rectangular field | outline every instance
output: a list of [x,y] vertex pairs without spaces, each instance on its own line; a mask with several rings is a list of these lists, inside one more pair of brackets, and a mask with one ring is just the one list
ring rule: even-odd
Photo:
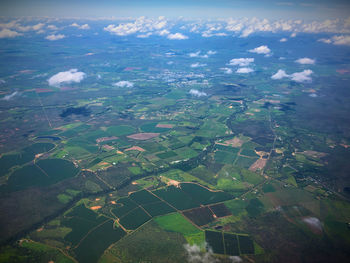
[[211,248],[215,254],[225,254],[223,238],[223,236],[222,232],[210,231],[206,230],[205,233],[205,239],[210,249]]
[[184,210],[189,209],[200,206],[200,205],[201,204],[194,200],[188,195],[185,192],[178,188],[173,186],[169,186],[169,187],[155,191],[154,194],[155,194],[176,208],[180,210]]
[[152,203],[143,205],[143,208],[153,217],[161,215],[164,215],[175,211],[176,210],[167,204],[161,201],[160,202]]
[[218,218],[227,216],[232,215],[232,214],[229,209],[224,205],[226,204],[221,203],[219,204],[218,204],[210,206],[210,208]]
[[126,215],[120,219],[119,223],[124,227],[127,229],[133,230],[138,228],[140,226],[152,218],[140,207],[137,208],[131,211]]
[[209,224],[209,223],[214,221],[214,216],[210,209],[207,207],[199,207],[201,208],[196,208],[183,212],[184,215],[188,218],[194,223],[198,226],[201,226]]

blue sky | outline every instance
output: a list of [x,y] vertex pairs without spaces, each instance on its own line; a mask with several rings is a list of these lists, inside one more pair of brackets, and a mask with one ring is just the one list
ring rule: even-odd
[[312,19],[345,18],[350,12],[350,1],[344,0],[294,0],[290,1],[286,0],[97,0],[0,0],[0,16],[49,16],[104,17],[104,16],[127,17],[148,16],[153,17],[163,15],[169,17],[177,17],[182,16],[190,18],[196,18],[200,17],[204,18],[249,17],[254,17],[273,19],[303,19],[307,20]]

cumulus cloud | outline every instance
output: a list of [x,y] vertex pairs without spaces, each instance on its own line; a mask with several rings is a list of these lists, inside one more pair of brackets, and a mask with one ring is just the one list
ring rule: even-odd
[[311,82],[313,78],[309,77],[313,74],[313,71],[309,69],[305,70],[301,72],[297,72],[289,75],[285,71],[280,69],[278,72],[271,76],[272,79],[277,80],[285,78],[289,78],[294,81],[297,82],[301,83],[306,82]]
[[289,40],[286,38],[282,38],[278,41],[283,42],[287,42]]
[[244,68],[238,68],[236,71],[236,73],[245,74],[250,73],[254,71],[252,68],[246,67],[242,67]]
[[0,38],[12,38],[22,35],[22,34],[15,31],[13,31],[9,29],[5,29],[7,28],[3,29],[0,32]]
[[257,47],[253,49],[249,50],[249,52],[254,53],[260,54],[264,54],[266,55],[270,54],[271,50],[267,47],[269,46],[263,45],[258,47]]
[[7,101],[8,101],[12,99],[14,97],[19,94],[17,91],[14,92],[8,95],[6,95],[1,99]]
[[317,40],[319,41],[327,44],[342,45],[346,45],[350,46],[350,36],[348,35],[337,35],[339,36],[334,36],[331,38],[324,38]]
[[185,244],[184,247],[187,253],[187,259],[189,263],[211,263],[218,262],[218,261],[213,255],[212,249],[207,252],[202,252],[199,246],[195,245]]
[[59,40],[65,38],[65,35],[61,34],[56,34],[58,35],[52,34],[50,35],[49,35],[45,37],[47,40],[54,41]]
[[55,30],[53,31],[58,30],[58,27],[56,25],[50,24],[51,25],[47,25],[47,29],[51,30]]
[[87,75],[83,72],[80,72],[76,69],[70,69],[69,71],[61,72],[58,73],[54,75],[50,78],[48,80],[49,85],[52,86],[58,87],[59,86],[63,83],[65,84],[74,83],[74,82],[77,83],[81,82],[85,77]]
[[198,97],[207,96],[207,93],[199,91],[200,90],[194,89],[192,89],[188,92],[192,95]]
[[121,87],[124,88],[124,87],[128,88],[132,88],[134,85],[134,83],[129,81],[120,81],[113,84],[113,85],[117,87]]
[[232,74],[233,72],[234,71],[230,68],[219,68],[224,71],[225,74]]
[[169,33],[169,31],[165,28],[168,24],[167,20],[163,17],[162,16],[157,19],[149,19],[144,17],[140,17],[135,20],[135,21],[127,23],[122,23],[118,25],[111,24],[106,27],[104,27],[104,30],[112,34],[120,36],[125,36],[137,33],[145,34],[149,32],[156,33],[161,36],[170,34]]
[[147,32],[149,33],[141,34],[137,35],[137,38],[147,38],[153,34],[151,32]]
[[208,66],[207,65],[207,64],[196,62],[198,63],[194,63],[190,65],[191,68],[195,68]]
[[188,39],[188,37],[180,33],[176,33],[174,34],[169,34],[167,37],[168,39],[173,40],[183,40]]
[[74,27],[75,27],[79,29],[86,30],[90,29],[90,26],[87,24],[80,25],[76,23],[73,23],[69,26]]
[[157,33],[157,34],[161,36],[164,36],[170,34],[170,32],[168,30],[164,29],[160,31]]
[[254,58],[234,58],[236,59],[231,59],[229,63],[229,65],[233,66],[237,66],[237,65],[241,67],[245,67],[249,65],[254,62]]
[[346,34],[350,33],[350,19],[343,20],[339,19],[327,19],[323,21],[317,21],[305,22],[299,19],[294,20],[292,19],[287,20],[281,19],[277,20],[259,19],[255,17],[250,19],[246,18],[240,19],[231,19],[233,18],[226,19],[224,27],[227,31],[233,32],[241,37],[247,37],[254,33],[261,32],[270,32],[274,33],[279,32],[290,32],[290,37],[295,37],[297,33],[301,32],[304,33],[339,33]]
[[294,62],[301,64],[315,64],[315,60],[314,59],[310,59],[310,58],[305,57],[303,58],[298,59]]
[[317,230],[322,231],[322,225],[319,219],[315,217],[305,217],[307,218],[303,218],[303,220],[304,222],[312,227],[316,228]]
[[280,69],[275,74],[271,76],[272,79],[277,80],[287,77],[289,77],[288,73],[287,75],[286,72],[284,70]]
[[217,52],[212,50],[208,50],[206,54],[201,55],[201,51],[193,52],[188,54],[190,58],[191,57],[196,57],[207,58],[212,55],[216,54]]
[[199,57],[201,52],[199,51],[195,52],[193,52],[188,54],[190,58],[191,57]]
[[230,259],[232,263],[238,263],[242,262],[242,258],[238,256],[230,256],[229,259]]
[[293,81],[298,82],[311,82],[312,80],[313,79],[309,76],[314,73],[313,72],[313,71],[308,69],[301,72],[298,72],[294,73],[290,76]]

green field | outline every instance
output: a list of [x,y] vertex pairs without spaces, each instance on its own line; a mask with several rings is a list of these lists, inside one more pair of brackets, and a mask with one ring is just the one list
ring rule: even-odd
[[180,189],[173,186],[169,186],[169,187],[155,191],[154,190],[154,194],[158,196],[176,208],[180,210],[184,210],[192,208],[197,207],[201,204],[188,196],[185,192]]
[[79,262],[93,263],[98,261],[98,260],[105,250],[111,245],[119,240],[127,234],[119,227],[113,227],[113,220],[109,220],[100,225],[91,232],[88,235],[79,245],[74,251],[76,255]]
[[81,205],[74,207],[73,210],[66,214],[64,219],[62,221],[62,225],[72,229],[72,231],[66,235],[64,239],[69,242],[74,246],[78,244],[90,230],[107,220],[104,216],[99,216],[94,212],[87,208],[82,204]]
[[152,203],[143,205],[143,208],[153,217],[170,213],[175,212],[175,209],[163,202],[155,202],[157,203]]
[[75,176],[80,170],[74,166],[74,164],[68,161],[60,159],[46,159],[38,161],[35,165],[27,165],[14,172],[9,178],[6,185],[2,187],[8,191],[16,191],[25,189],[31,187],[39,187],[52,185],[57,183],[61,181]]
[[132,210],[137,207],[137,204],[129,198],[122,198],[117,201],[116,207],[112,209],[112,213],[116,216],[120,218],[122,217]]
[[140,190],[142,191],[138,191],[131,194],[130,195],[129,197],[134,201],[142,205],[150,203],[159,202],[160,200],[155,196],[151,193],[145,190]]
[[190,183],[182,183],[181,185],[181,189],[185,192],[191,197],[195,200],[202,204],[207,205],[205,204],[217,203],[228,200],[233,198],[234,197],[229,194],[221,191],[211,191],[199,185]]
[[167,231],[175,232],[180,233],[185,236],[189,236],[197,234],[201,232],[201,230],[200,230],[194,226],[188,221],[180,214],[178,213],[174,213],[170,214],[155,218],[154,221],[163,229]]
[[139,227],[146,222],[152,218],[141,208],[139,207],[134,209],[127,214],[120,218],[120,219],[119,223],[124,227],[127,229],[135,229]]

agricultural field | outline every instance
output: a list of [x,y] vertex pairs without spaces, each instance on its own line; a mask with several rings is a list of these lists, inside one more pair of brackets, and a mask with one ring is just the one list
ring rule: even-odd
[[[344,45],[335,43],[340,34],[320,35],[288,31],[283,34],[272,32],[242,36],[231,27],[234,20],[214,20],[209,24],[181,19],[172,22],[160,16],[156,20],[144,17],[134,21],[113,19],[113,28],[111,20],[99,19],[79,21],[73,18],[58,20],[32,18],[28,20],[1,18],[0,34],[17,29],[19,34],[10,39],[0,38],[0,262],[122,262],[191,262],[191,256],[216,262],[347,262],[350,257],[350,164],[349,49]],[[142,24],[152,31],[126,35],[120,34],[122,27],[140,28]],[[78,77],[67,81],[51,83],[61,75]],[[267,54],[251,51],[262,45],[270,48]],[[66,32],[55,41],[43,37],[61,32]],[[296,62],[310,56],[307,64]],[[34,28],[36,24],[44,30],[40,34]],[[242,19],[242,26],[249,21]]]

